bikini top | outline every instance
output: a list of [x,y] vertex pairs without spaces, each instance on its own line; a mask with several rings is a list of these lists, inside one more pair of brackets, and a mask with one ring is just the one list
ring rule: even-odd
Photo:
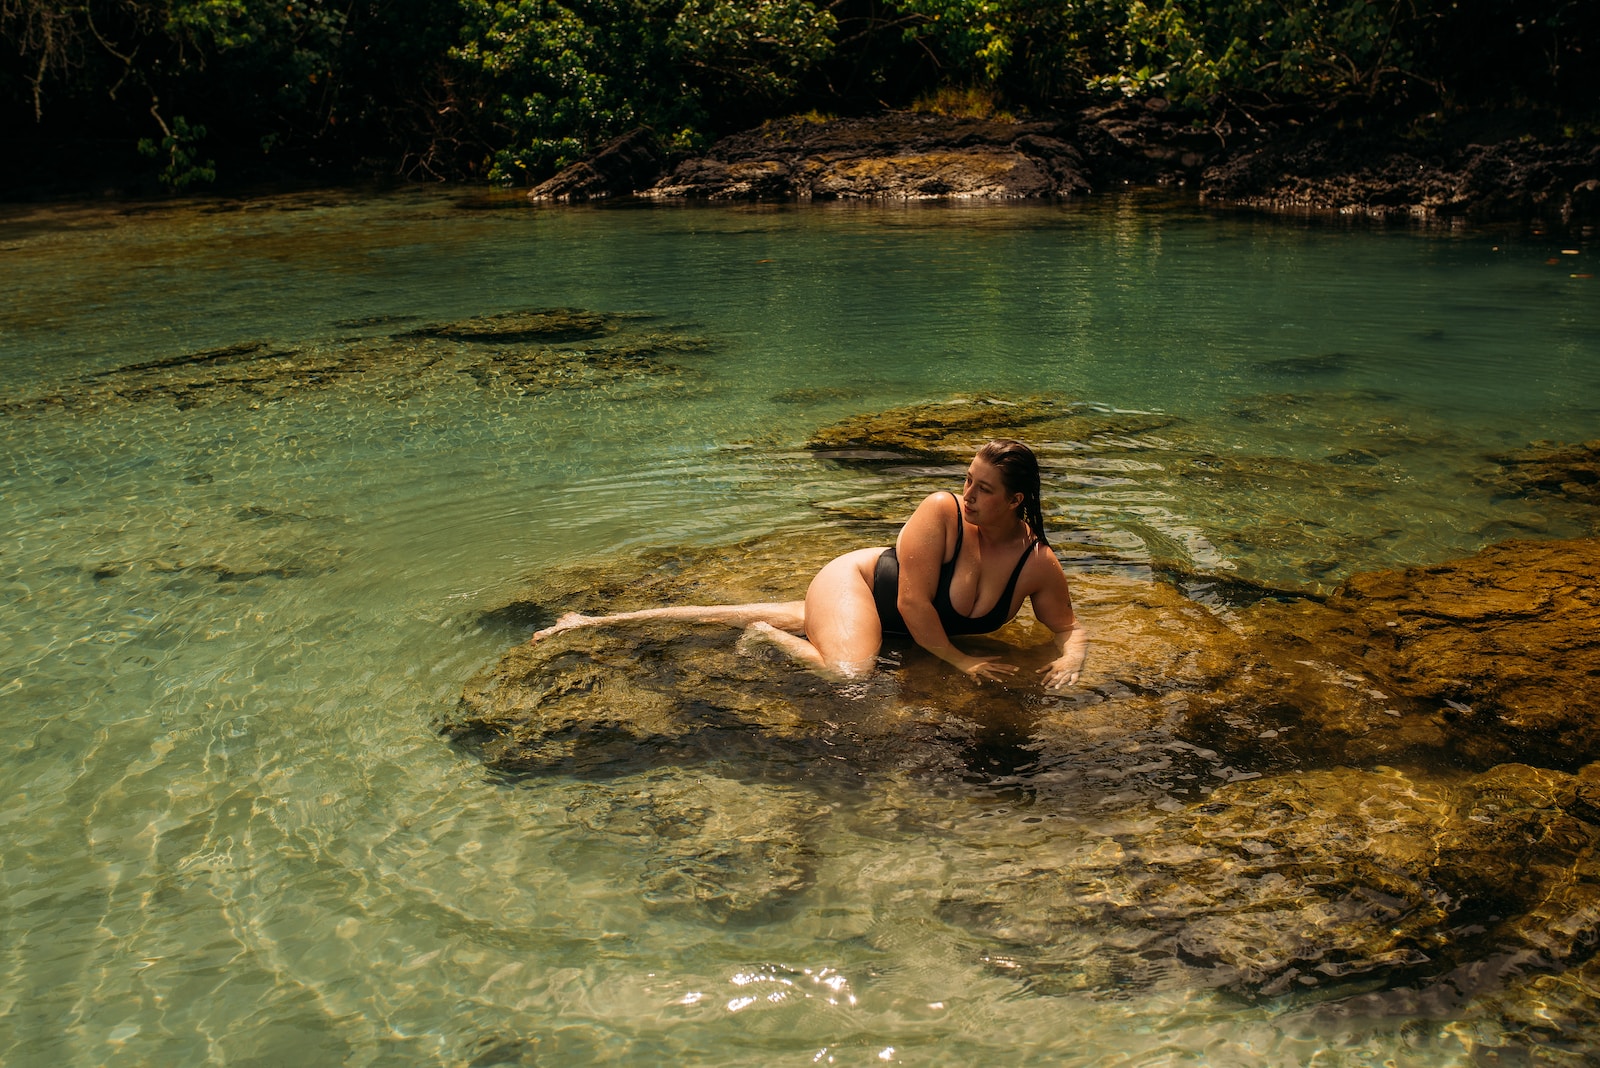
[[[960,499],[952,491],[951,496],[956,500],[958,526],[956,547],[950,559],[941,564],[938,582],[932,604],[948,636],[988,633],[1000,629],[1011,617],[1011,605],[1016,585],[1031,552],[1038,543],[1037,538],[1029,542],[1013,571],[1003,592],[989,612],[979,617],[966,616],[955,609],[951,601],[950,592],[964,537],[964,523],[961,513]],[[898,589],[898,558],[894,546],[881,553],[874,583],[874,592],[885,631],[907,633],[896,604]],[[879,577],[887,578],[885,560],[892,564],[894,585],[881,591]]]

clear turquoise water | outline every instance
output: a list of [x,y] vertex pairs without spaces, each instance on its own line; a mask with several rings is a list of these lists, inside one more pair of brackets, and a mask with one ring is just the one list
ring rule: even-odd
[[[596,786],[576,779],[500,784],[434,731],[465,683],[520,635],[473,622],[544,568],[670,545],[814,528],[860,485],[800,448],[813,428],[858,412],[961,395],[1040,395],[1178,415],[1207,448],[1305,458],[1388,440],[1380,493],[1343,497],[1296,484],[1175,493],[1156,457],[1056,469],[1051,516],[1082,566],[1134,566],[1158,557],[1285,582],[1332,581],[1355,569],[1454,556],[1513,533],[1575,534],[1570,515],[1492,498],[1475,480],[1488,453],[1538,440],[1592,439],[1600,417],[1600,308],[1587,239],[1506,232],[1356,228],[1231,216],[1133,198],[1075,206],[535,210],[515,201],[415,192],[176,205],[27,208],[1,214],[0,402],[69,389],[83,374],[250,340],[314,346],[379,316],[438,321],[547,305],[642,313],[710,340],[670,377],[521,399],[458,386],[350,385],[259,404],[113,406],[96,413],[0,417],[0,562],[7,623],[0,637],[0,1061],[9,1064],[462,1064],[515,1054],[546,1063],[687,1063],[1460,1064],[1497,1036],[1445,1016],[1309,1014],[1303,1005],[1159,985],[1120,996],[1041,996],[983,963],[988,947],[940,918],[941,888],[983,871],[987,827],[1023,834],[1003,796],[976,790],[897,821],[892,805],[784,795],[815,817],[816,886],[765,922],[729,924],[691,909],[653,909],[637,889],[657,846],[598,832],[577,817]],[[1040,848],[1086,848],[1137,810],[1063,813]],[[1250,542],[1250,517],[1309,533],[1312,548]]]

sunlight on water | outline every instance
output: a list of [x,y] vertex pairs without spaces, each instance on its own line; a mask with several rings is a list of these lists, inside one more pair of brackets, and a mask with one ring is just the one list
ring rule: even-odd
[[[907,464],[885,475],[819,459],[803,446],[817,428],[857,413],[962,396],[1035,397],[1173,417],[1173,426],[1139,438],[1046,442],[1048,512],[1064,557],[1083,573],[1177,574],[1199,600],[1230,575],[1271,587],[1324,590],[1353,571],[1442,559],[1512,536],[1580,533],[1572,515],[1494,499],[1486,455],[1539,440],[1584,441],[1600,421],[1600,300],[1549,238],[1503,233],[1343,230],[1124,201],[1055,207],[534,211],[515,201],[410,192],[385,197],[305,196],[236,203],[13,209],[0,223],[10,298],[0,316],[4,742],[0,1059],[9,1064],[975,1063],[1329,1065],[1468,1063],[1504,1038],[1485,1015],[1407,1006],[1400,990],[1325,1006],[1309,993],[1251,997],[1203,987],[1090,906],[1030,944],[1029,918],[986,912],[984,884],[1046,868],[1100,875],[1083,902],[1132,896],[1150,815],[1205,795],[1197,782],[1254,776],[1154,727],[1086,736],[1070,762],[1002,752],[959,771],[898,767],[879,743],[870,763],[775,746],[765,767],[740,750],[604,774],[501,780],[436,733],[465,684],[536,622],[485,616],[553,567],[598,562],[623,572],[647,548],[720,545],[779,530],[805,539],[898,500],[898,476],[956,484],[961,468]],[[619,314],[581,361],[516,385],[486,346],[393,339],[431,324],[544,307]],[[104,373],[258,341],[250,361]],[[605,347],[640,339],[669,347],[637,366]],[[1037,761],[1028,794],[1007,777],[1021,760]],[[1295,465],[1336,456],[1347,478]]]

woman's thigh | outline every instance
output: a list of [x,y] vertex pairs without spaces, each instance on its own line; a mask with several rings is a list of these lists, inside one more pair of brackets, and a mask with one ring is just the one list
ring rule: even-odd
[[868,674],[873,670],[882,640],[882,629],[869,583],[862,573],[882,550],[862,549],[838,557],[820,570],[809,586],[805,601],[805,636],[829,665],[851,675]]

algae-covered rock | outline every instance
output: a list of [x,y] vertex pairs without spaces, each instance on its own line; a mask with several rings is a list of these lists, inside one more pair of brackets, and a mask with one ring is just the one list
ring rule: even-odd
[[[822,680],[739,640],[737,631],[721,625],[652,622],[564,631],[536,644],[517,644],[469,684],[443,729],[478,751],[490,766],[510,772],[671,762],[660,755],[668,749],[679,759],[714,736],[737,748],[753,728],[774,736],[795,736],[816,714]],[[648,552],[625,570],[583,567],[542,574],[525,596],[487,610],[485,616],[547,622],[566,610],[600,613],[673,605],[746,603],[800,599],[814,572],[845,547],[842,535],[804,539],[774,538],[728,546]]]
[[761,659],[741,655],[732,633],[655,623],[559,634],[536,645],[520,645],[507,652],[493,669],[468,684],[446,730],[452,737],[473,743],[486,763],[502,771],[524,772],[566,767],[594,769],[640,761],[657,762],[666,751],[683,760],[704,736],[755,729],[777,736],[799,732],[807,721],[802,696],[763,668]]
[[[1442,744],[1474,764],[1517,758],[1570,768],[1600,756],[1600,539],[1546,542],[1514,541],[1490,547],[1469,558],[1430,566],[1355,575],[1322,604],[1261,604],[1242,617],[1241,623],[1262,642],[1350,673],[1375,692],[1372,699],[1390,709],[1428,716]],[[1307,726],[1341,729],[1327,722]]]
[[1428,982],[1498,953],[1521,950],[1551,968],[1586,954],[1600,927],[1595,845],[1600,838],[1593,811],[1578,800],[1578,777],[1511,764],[1464,780],[1342,767],[1221,785],[1204,803],[1150,815],[1133,835],[1088,842],[1044,856],[999,856],[982,881],[954,886],[943,909],[946,918],[1001,943],[1005,969],[1047,990],[1076,985],[1060,948],[1091,923],[1113,929],[1109,942],[1129,948],[1122,972],[1154,972],[1151,961],[1183,966],[1188,983],[1270,995],[1359,980]]
[[[474,383],[478,388],[516,396],[616,385],[634,379],[654,382],[681,371],[665,357],[701,351],[707,344],[703,338],[670,330],[644,330],[636,317],[571,309],[550,309],[487,315],[384,335],[360,332],[363,322],[345,323],[354,335],[303,342],[291,348],[261,340],[118,367],[83,376],[69,388],[48,394],[0,401],[0,415],[35,416],[164,403],[181,410],[216,405],[258,407],[303,395],[350,389],[399,401],[425,391],[435,396]],[[394,325],[382,316],[365,325]]]
[[[1172,796],[1201,796],[1215,785],[1228,758],[1191,744],[1194,700],[1254,671],[1260,657],[1218,617],[1166,584],[1091,573],[1073,579],[1074,605],[1090,630],[1090,650],[1079,686],[1056,693],[1037,691],[1029,696],[1027,719],[1022,723],[1038,771],[1074,779],[1093,768],[1096,802],[1114,791],[1156,802]],[[1025,635],[1021,644],[1033,647],[1008,657],[1028,672],[1041,667],[1055,654],[1041,626],[1037,636]]]
[[863,460],[886,459],[917,459],[959,463],[970,458],[975,449],[994,437],[1017,437],[1040,449],[1059,444],[1082,442],[1105,436],[1129,437],[1168,427],[1179,421],[1175,417],[1148,413],[1112,412],[1089,405],[1036,398],[1016,400],[982,397],[923,404],[860,415],[819,429],[806,444],[815,452],[832,458]]
[[[1180,865],[1231,885],[1251,899],[1249,910],[1224,909],[1197,923],[1193,917],[1179,940],[1184,952],[1267,988],[1302,975],[1341,977],[1381,968],[1455,962],[1515,943],[1541,948],[1554,961],[1570,955],[1594,935],[1593,922],[1563,935],[1542,923],[1550,898],[1586,891],[1594,876],[1593,850],[1600,828],[1575,815],[1576,781],[1569,774],[1507,764],[1458,783],[1382,770],[1330,769],[1223,786],[1200,809],[1186,838],[1206,853],[1222,849],[1199,864]],[[1230,919],[1241,910],[1249,915],[1242,925]]]
[[654,198],[733,199],[824,199],[1045,198],[1075,195],[1089,190],[1078,149],[1055,123],[949,117],[892,111],[878,116],[819,121],[804,117],[779,120],[717,141],[704,156],[684,160],[641,195]]
[[1537,443],[1526,448],[1491,457],[1501,470],[1501,477],[1491,483],[1506,494],[1538,499],[1554,499],[1591,507],[1600,505],[1600,438],[1578,444]]
[[[469,684],[445,731],[501,772],[614,774],[619,769],[698,761],[714,749],[762,765],[815,754],[849,778],[870,776],[885,767],[934,776],[1008,773],[1023,764],[1061,767],[1124,736],[1136,720],[1169,737],[1181,728],[1187,699],[1241,672],[1250,652],[1216,616],[1163,585],[1116,575],[1088,574],[1073,579],[1079,607],[1093,634],[1092,653],[1079,687],[1055,693],[1041,690],[1038,672],[1056,655],[1048,633],[1027,610],[995,635],[960,640],[974,653],[1001,655],[1019,671],[999,682],[974,683],[904,638],[885,640],[879,676],[865,685],[843,686],[823,680],[769,647],[750,644],[729,627],[651,621],[563,632],[535,645],[517,645]],[[668,605],[732,603],[798,598],[821,563],[858,543],[841,530],[828,537],[763,539],[732,546],[648,553],[637,567],[571,569],[543,574],[524,596],[484,612],[484,620],[534,629],[564,611],[605,612]],[[1186,793],[1195,787],[1157,776],[1148,788]]]
[[810,792],[790,786],[739,781],[710,774],[703,769],[664,768],[611,781],[585,783],[567,809],[571,822],[629,848],[618,867],[635,873],[643,900],[655,909],[689,908],[723,919],[760,918],[805,890],[813,880],[809,828],[831,810]]
[[618,323],[616,316],[577,309],[557,308],[486,315],[449,323],[430,324],[402,333],[398,337],[437,338],[485,344],[494,343],[500,344],[533,342],[556,343],[593,340],[616,332]]
[[[1580,961],[1600,933],[1600,775],[1488,762],[1520,732],[1460,715],[1427,695],[1401,692],[1408,649],[1380,619],[1408,597],[1434,605],[1448,586],[1482,571],[1503,630],[1525,624],[1505,609],[1532,590],[1560,586],[1536,615],[1577,611],[1592,544],[1513,547],[1443,567],[1354,578],[1325,604],[1266,601],[1236,613],[1236,626],[1160,584],[1096,573],[1074,576],[1075,600],[1094,638],[1080,686],[1049,694],[1031,680],[1053,651],[1028,611],[992,637],[961,639],[977,652],[998,652],[1022,670],[1003,682],[976,685],[909,643],[886,643],[878,677],[843,688],[722,627],[656,622],[566,631],[534,646],[518,645],[468,687],[444,729],[501,773],[575,776],[595,785],[572,815],[586,829],[647,844],[636,875],[647,901],[736,919],[786,905],[812,885],[809,830],[821,802],[851,790],[898,824],[923,824],[983,859],[956,865],[944,893],[943,918],[981,938],[986,961],[1042,992],[1107,992],[1142,985],[1212,986],[1254,995],[1442,982],[1499,954],[1516,953],[1546,972]],[[722,547],[648,554],[640,566],[545,575],[523,604],[523,618],[538,623],[561,610],[785,599],[851,538],[839,528],[835,544],[774,538]],[[969,817],[936,815],[965,789],[992,792],[1000,783],[1029,797],[1031,819],[965,839]],[[1433,608],[1414,638],[1476,649],[1478,611],[1459,590],[1448,613]],[[1433,757],[1442,752],[1484,762],[1478,775],[1401,769],[1382,760]],[[1528,661],[1562,662],[1563,652],[1538,628],[1504,635]],[[1073,835],[1028,831],[1058,816],[1085,830]],[[762,812],[740,809],[745,789]]]

